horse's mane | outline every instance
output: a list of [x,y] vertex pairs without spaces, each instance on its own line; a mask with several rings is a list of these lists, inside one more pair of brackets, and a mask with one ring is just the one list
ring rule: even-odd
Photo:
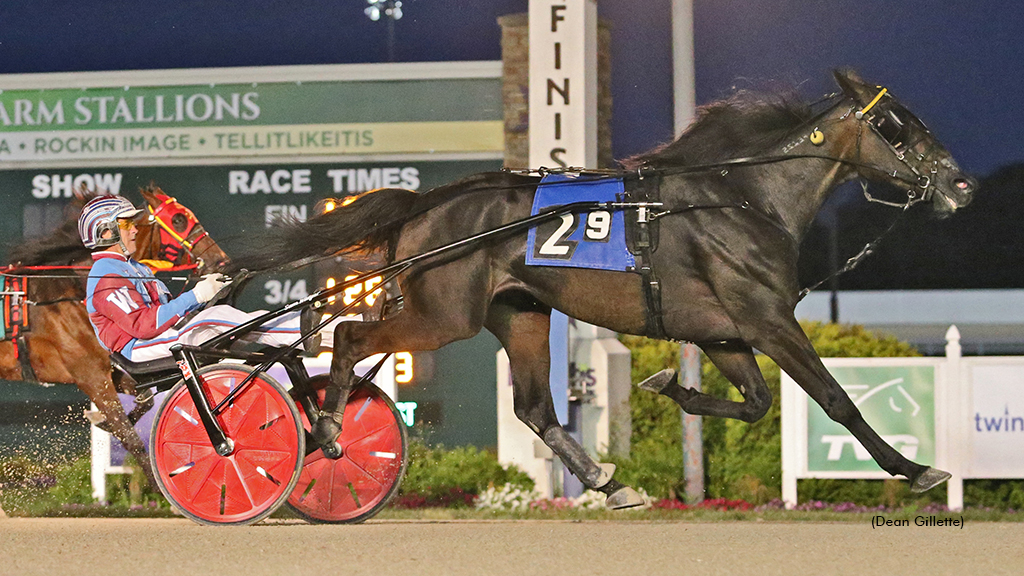
[[65,219],[54,231],[47,235],[31,238],[10,248],[8,259],[11,264],[28,266],[49,265],[68,265],[88,259],[91,252],[83,245],[77,229],[77,220],[86,202],[104,193],[81,190],[77,192],[74,199],[64,208]]
[[631,170],[645,164],[654,167],[683,166],[713,163],[760,153],[767,147],[775,143],[788,132],[812,117],[811,106],[803,101],[791,91],[772,94],[741,90],[731,97],[697,108],[696,118],[678,138],[653,150],[621,161],[624,168]]

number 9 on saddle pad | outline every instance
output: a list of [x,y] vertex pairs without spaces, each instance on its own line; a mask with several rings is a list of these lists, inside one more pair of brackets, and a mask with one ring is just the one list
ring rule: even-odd
[[[623,211],[595,211],[587,213],[568,214],[530,229],[528,234],[526,264],[533,266],[554,266],[621,271],[632,271],[636,265],[634,257],[627,248]],[[595,178],[585,175],[549,174],[542,179],[535,194],[531,215],[535,215],[546,208],[581,201],[603,201],[612,202],[623,199],[624,191],[623,180],[616,178]]]

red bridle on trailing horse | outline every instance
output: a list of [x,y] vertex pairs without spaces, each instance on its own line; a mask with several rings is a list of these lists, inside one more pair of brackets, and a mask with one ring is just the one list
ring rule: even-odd
[[[196,251],[196,244],[209,236],[193,213],[174,198],[158,192],[155,197],[162,202],[155,209],[147,204],[150,215],[149,221],[157,226],[159,244],[153,254],[155,258],[139,259],[155,272],[174,272],[195,270],[203,266],[201,255],[208,250]],[[5,321],[8,317],[19,319],[13,325],[20,325],[22,333],[28,331],[27,314],[15,312],[25,306],[43,306],[69,301],[81,301],[76,297],[62,298],[44,302],[34,302],[26,298],[28,276],[57,278],[80,277],[82,272],[90,269],[89,265],[49,265],[21,266],[11,263],[0,273],[5,279],[5,288],[0,294]],[[71,271],[72,274],[53,275],[39,274],[54,271]],[[11,281],[18,280],[16,289],[8,289],[7,279]],[[16,336],[19,330],[4,330],[6,336]]]
[[162,202],[155,208],[147,204],[151,219],[158,227],[159,241],[158,257],[169,263],[181,260],[183,255],[187,257],[182,264],[168,266],[158,260],[140,260],[155,270],[175,270],[200,268],[203,264],[202,256],[207,250],[197,251],[196,245],[209,236],[191,210],[177,202],[175,198],[157,192],[154,197]]

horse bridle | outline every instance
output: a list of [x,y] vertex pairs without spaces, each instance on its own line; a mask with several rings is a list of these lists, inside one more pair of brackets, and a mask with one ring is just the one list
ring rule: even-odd
[[[884,97],[892,98],[887,89],[878,85],[879,92],[868,104],[854,113],[855,119],[863,121],[858,137],[858,159],[860,155],[860,142],[864,125],[868,126],[874,133],[886,143],[898,161],[902,163],[914,176],[914,181],[904,178],[894,170],[891,177],[910,185],[916,185],[916,189],[912,187],[907,190],[908,198],[906,203],[890,202],[876,198],[868,192],[866,184],[862,183],[864,196],[868,201],[894,207],[905,208],[917,203],[930,200],[935,190],[934,185],[935,176],[938,172],[938,160],[932,160],[930,174],[924,174],[915,166],[908,161],[907,154],[920,140],[908,141],[904,138],[903,131],[907,124],[916,122],[926,134],[930,134],[928,128],[910,112],[901,107],[901,112],[909,117],[901,120],[893,110],[871,112]],[[925,150],[917,154],[917,160],[923,162],[930,154],[935,145],[934,138]],[[852,109],[838,119],[842,120],[849,116]]]
[[[209,236],[192,212],[178,204],[174,197],[169,197],[156,208],[146,205],[153,220],[159,228],[161,247],[174,245],[169,241],[165,242],[163,238],[164,233],[185,252],[198,268],[202,268],[203,262],[202,255],[209,249],[196,253],[196,246],[201,240]],[[188,222],[184,237],[174,229],[172,220],[175,215],[182,215]],[[181,207],[176,209],[173,214],[169,213],[172,207]]]

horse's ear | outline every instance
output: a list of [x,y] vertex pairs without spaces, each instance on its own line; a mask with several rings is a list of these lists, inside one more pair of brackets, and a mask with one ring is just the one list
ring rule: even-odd
[[861,102],[865,102],[874,96],[874,87],[869,87],[853,69],[835,69],[833,73],[835,80],[845,94]]

